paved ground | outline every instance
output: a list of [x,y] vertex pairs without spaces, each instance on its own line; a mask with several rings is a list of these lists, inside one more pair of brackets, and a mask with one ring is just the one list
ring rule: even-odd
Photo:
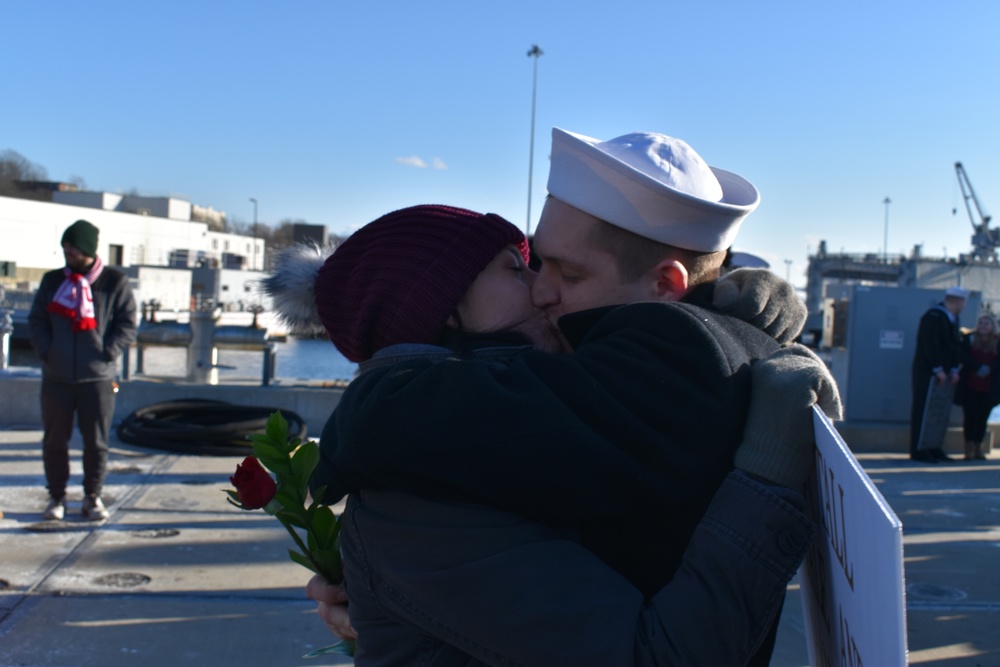
[[[79,518],[80,486],[70,493],[70,516],[62,523],[41,522],[40,514],[46,502],[37,430],[0,430],[0,616],[0,665],[46,667],[201,665],[333,665],[351,662],[343,657],[303,658],[304,653],[333,642],[301,591],[309,573],[287,560],[287,536],[274,519],[260,512],[244,513],[227,505],[223,492],[239,458],[182,456],[113,443],[106,495],[113,516],[104,526],[93,526]],[[1000,454],[996,461],[918,466],[899,454],[862,454],[859,458],[905,525],[910,664],[949,667],[1000,666],[1000,577],[994,572],[1000,557]],[[807,663],[796,585],[790,587],[773,666],[798,667]],[[78,443],[74,443],[74,484],[80,484]]]
[[309,651],[334,643],[302,591],[310,573],[289,560],[286,549],[291,540],[277,521],[262,512],[245,512],[229,506],[222,491],[240,458],[182,456],[113,443],[105,499],[113,515],[106,524],[97,528],[79,516],[80,492],[79,443],[75,443],[68,520],[56,524],[39,520],[47,500],[39,452],[41,432],[8,430],[0,432],[0,569],[0,665],[43,667],[210,665],[270,666],[351,664],[349,657],[302,658]]

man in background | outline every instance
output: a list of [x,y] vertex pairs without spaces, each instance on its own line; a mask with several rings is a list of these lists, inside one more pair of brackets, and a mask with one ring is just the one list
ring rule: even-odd
[[942,449],[943,442],[928,443],[921,443],[921,435],[928,396],[931,392],[932,380],[935,387],[949,390],[952,395],[959,380],[959,367],[961,363],[961,336],[958,319],[970,292],[958,286],[946,289],[944,301],[935,305],[921,316],[912,368],[912,395],[910,441],[910,458],[915,461],[932,463],[953,461]]
[[108,437],[114,410],[116,361],[136,336],[136,304],[127,278],[122,272],[105,267],[97,252],[100,229],[86,220],[78,220],[66,229],[61,240],[66,266],[43,275],[29,315],[30,338],[42,364],[41,409],[43,425],[43,461],[50,499],[43,516],[48,520],[62,520],[66,510],[66,489],[70,474],[69,447],[75,413],[83,442],[83,492],[82,513],[87,520],[100,521],[107,519],[109,514],[101,498],[107,463]]

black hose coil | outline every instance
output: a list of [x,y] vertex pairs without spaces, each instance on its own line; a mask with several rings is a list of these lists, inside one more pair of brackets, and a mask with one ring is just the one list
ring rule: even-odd
[[215,456],[248,455],[252,453],[252,442],[248,439],[249,435],[263,432],[269,416],[279,410],[289,423],[289,436],[304,439],[308,426],[299,415],[288,410],[271,407],[235,405],[224,401],[188,399],[154,404],[135,410],[118,425],[117,434],[121,441],[135,445],[183,453]]

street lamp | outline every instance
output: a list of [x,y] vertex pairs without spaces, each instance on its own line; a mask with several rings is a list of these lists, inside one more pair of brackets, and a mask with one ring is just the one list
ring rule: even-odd
[[885,206],[884,238],[883,255],[883,264],[888,264],[887,255],[888,233],[889,210],[889,206],[891,203],[890,197],[886,196],[883,202]]
[[791,259],[785,259],[784,262],[786,265],[786,282],[790,282],[790,269],[793,262]]
[[251,270],[256,270],[256,245],[257,235],[258,213],[258,202],[254,197],[249,199],[253,204],[254,208],[253,227],[252,231],[253,235],[252,262]]
[[544,53],[536,43],[527,53],[527,57],[534,57],[533,70],[530,140],[529,157],[528,192],[527,209],[526,236],[530,236],[531,232],[531,203],[533,171],[533,159],[535,124],[536,96],[537,84],[537,70],[538,58]]

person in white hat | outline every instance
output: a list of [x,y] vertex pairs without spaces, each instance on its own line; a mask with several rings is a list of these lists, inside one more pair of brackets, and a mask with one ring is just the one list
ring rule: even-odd
[[[532,285],[532,299],[547,311],[575,350],[571,356],[524,351],[509,357],[446,363],[410,362],[367,371],[347,389],[321,436],[321,461],[313,478],[314,488],[325,487],[327,503],[350,493],[344,539],[346,578],[360,638],[387,661],[399,642],[377,641],[378,634],[400,622],[482,659],[503,654],[504,642],[484,647],[482,634],[541,613],[548,601],[534,600],[521,618],[493,618],[452,597],[439,605],[445,586],[419,586],[422,575],[468,572],[466,568],[433,569],[432,554],[387,528],[407,523],[365,494],[386,488],[426,499],[476,502],[547,524],[571,527],[592,552],[617,570],[648,598],[673,579],[694,529],[734,464],[752,475],[758,461],[754,446],[740,449],[750,398],[750,365],[779,351],[777,342],[746,322],[718,313],[712,306],[714,281],[741,222],[758,205],[757,189],[737,175],[710,167],[683,142],[656,133],[631,134],[605,143],[558,130],[554,131],[549,193],[534,242],[543,263]],[[566,664],[567,647],[536,628],[519,642],[523,664]],[[749,664],[762,665],[769,661],[777,618],[764,624],[771,632]],[[802,349],[776,361],[778,375],[784,362],[823,365]],[[702,647],[706,629],[691,618],[691,630]],[[483,576],[473,583],[486,587],[492,580]],[[760,432],[748,429],[751,442]]]
[[540,284],[535,290],[536,301],[554,316],[608,303],[682,300],[690,288],[715,279],[744,219],[759,205],[759,193],[750,182],[731,172],[711,167],[684,141],[657,133],[632,133],[605,142],[554,128],[548,194],[534,241],[534,249],[541,259]]
[[[910,430],[910,458],[915,461],[925,463],[949,462],[953,460],[943,449],[943,432],[940,441],[928,442],[930,429],[922,436],[925,411],[929,393],[933,385],[952,395],[960,378],[959,374],[962,358],[959,318],[970,292],[959,286],[946,288],[944,300],[926,311],[920,320],[914,357],[911,370],[912,396]],[[949,396],[946,403],[952,404]]]

